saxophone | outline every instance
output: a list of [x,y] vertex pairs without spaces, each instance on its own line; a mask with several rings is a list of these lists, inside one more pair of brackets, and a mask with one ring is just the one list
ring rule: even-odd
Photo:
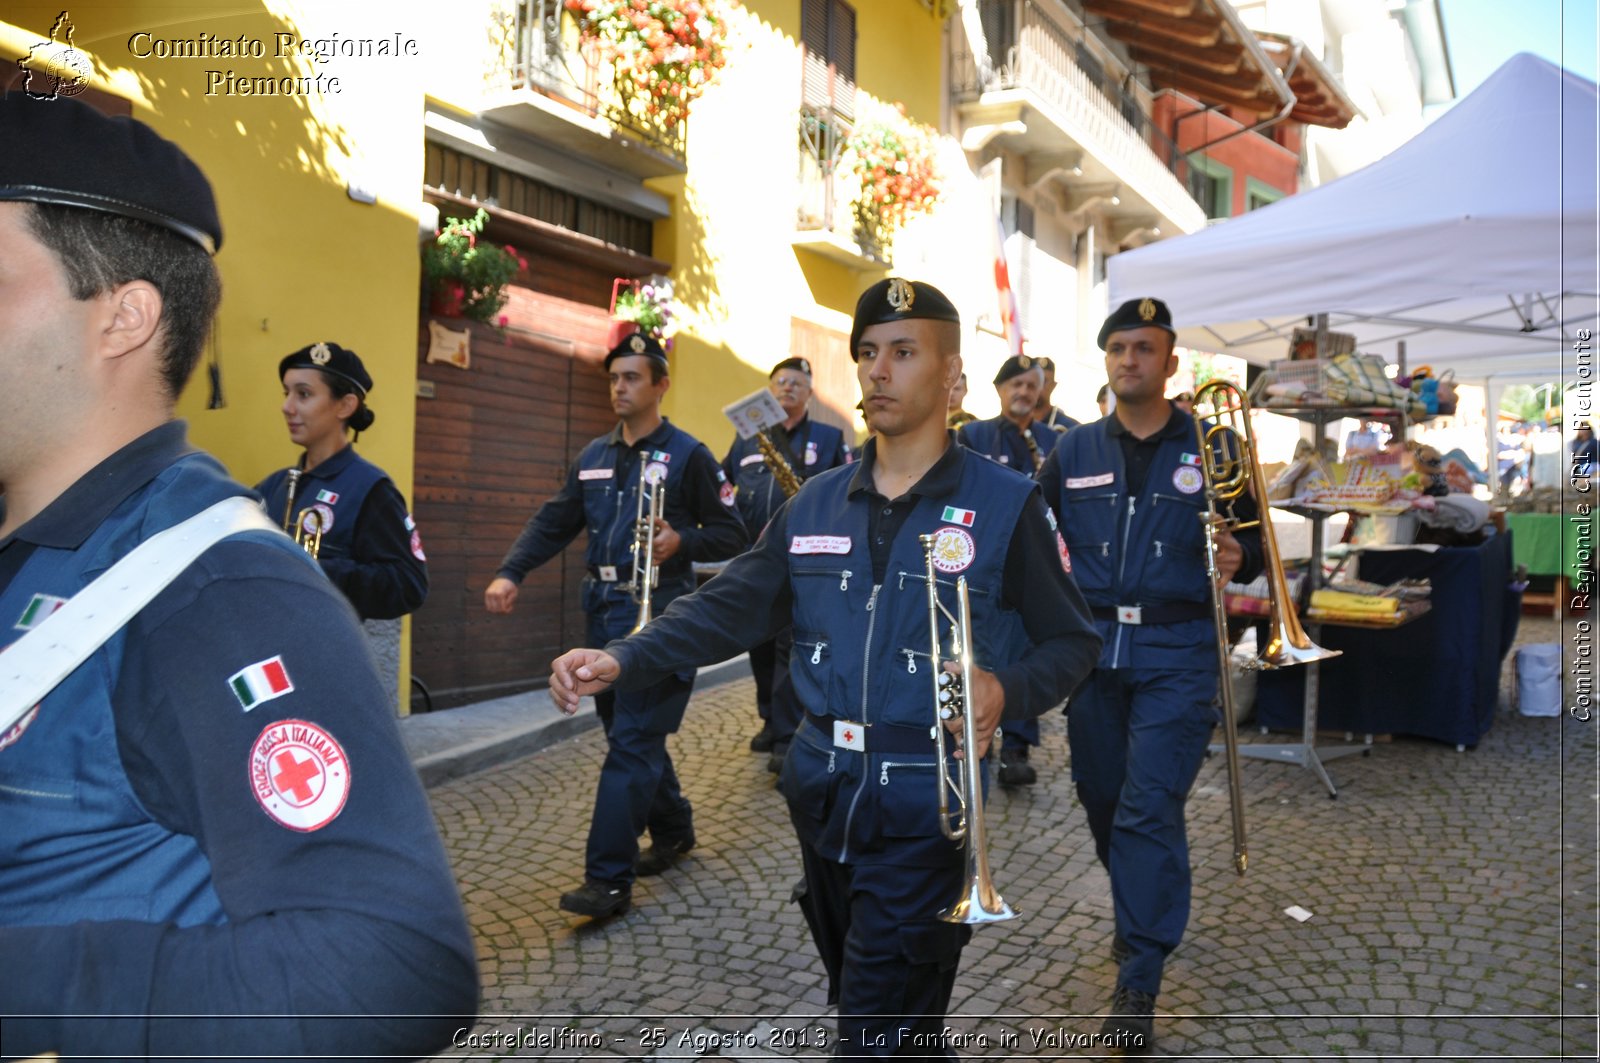
[[765,431],[758,431],[755,436],[764,461],[786,498],[792,498],[800,489],[800,481],[796,473]]
[[1022,428],[1021,433],[1029,449],[1036,475],[1042,469],[1045,459],[1030,427]]

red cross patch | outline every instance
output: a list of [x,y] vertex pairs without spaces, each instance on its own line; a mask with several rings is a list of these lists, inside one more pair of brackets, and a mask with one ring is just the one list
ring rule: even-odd
[[260,806],[276,822],[295,831],[310,832],[324,827],[339,815],[348,797],[351,785],[350,765],[342,747],[329,732],[310,722],[289,719],[267,725],[252,745],[249,763],[249,784]]

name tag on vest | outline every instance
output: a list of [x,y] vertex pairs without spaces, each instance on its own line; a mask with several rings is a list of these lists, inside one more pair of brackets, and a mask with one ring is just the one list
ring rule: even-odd
[[578,474],[580,481],[596,480],[601,479],[609,479],[614,477],[614,469],[610,468],[597,468],[593,469],[581,469]]
[[1090,488],[1112,484],[1115,479],[1115,473],[1110,472],[1097,475],[1084,477],[1070,477],[1065,480],[1065,488],[1072,489]]
[[739,465],[742,467],[764,461],[762,453],[748,455],[741,459]]
[[792,536],[789,553],[800,555],[814,554],[847,555],[851,550],[851,538],[847,536]]

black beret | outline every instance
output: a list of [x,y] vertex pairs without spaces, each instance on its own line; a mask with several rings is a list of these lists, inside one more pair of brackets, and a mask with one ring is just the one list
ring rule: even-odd
[[776,364],[769,373],[769,380],[782,371],[788,369],[797,371],[809,377],[813,374],[809,361],[800,357],[791,357]]
[[1175,336],[1170,310],[1162,300],[1146,297],[1138,300],[1129,300],[1120,305],[1105,321],[1098,334],[1097,343],[1100,349],[1104,350],[1110,334],[1117,331],[1149,327],[1160,328]]
[[608,353],[604,360],[604,365],[608,370],[612,361],[620,357],[637,356],[644,356],[658,363],[663,370],[670,368],[665,352],[658,341],[642,333],[636,332],[626,337]]
[[0,200],[58,204],[107,212],[158,225],[190,239],[212,254],[221,246],[222,231],[211,186],[200,168],[178,147],[133,118],[105,116],[86,104],[68,97],[36,101],[19,92],[0,95],[0,155]]
[[870,326],[895,321],[914,319],[930,319],[960,323],[958,310],[943,293],[930,284],[889,277],[873,285],[862,294],[856,306],[850,340],[850,355],[853,361],[859,361],[858,347],[861,335]]
[[1044,369],[1046,360],[1031,357],[1027,355],[1016,355],[1005,360],[993,380],[994,385],[999,385],[1017,376],[1034,369]]
[[360,359],[354,352],[334,343],[320,342],[301,349],[280,360],[279,370],[280,382],[289,370],[299,368],[319,370],[340,378],[355,386],[360,395],[364,398],[373,387],[373,382]]

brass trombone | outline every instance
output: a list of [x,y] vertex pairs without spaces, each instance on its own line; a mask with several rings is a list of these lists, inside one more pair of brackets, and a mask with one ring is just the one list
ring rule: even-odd
[[[1219,580],[1216,536],[1220,530],[1237,531],[1259,526],[1270,602],[1268,638],[1260,653],[1247,667],[1264,670],[1297,665],[1337,656],[1341,651],[1324,649],[1311,641],[1301,626],[1287,584],[1269,514],[1270,509],[1250,419],[1250,406],[1244,393],[1229,381],[1216,379],[1196,390],[1192,408],[1206,498],[1206,511],[1199,516],[1205,523],[1207,568],[1219,661],[1223,735],[1229,782],[1235,870],[1244,875],[1248,861],[1234,701],[1230,670],[1228,628],[1224,589]],[[1249,490],[1258,510],[1257,520],[1245,522],[1231,517],[1232,503]],[[1224,506],[1231,516],[1219,521]]]
[[633,541],[630,548],[633,569],[628,590],[639,606],[636,622],[629,634],[637,633],[649,623],[652,617],[652,592],[659,582],[659,566],[655,565],[653,543],[656,523],[661,519],[665,488],[661,480],[647,482],[642,472],[637,497]]
[[[956,581],[957,613],[953,616],[939,600],[934,560],[935,536],[921,535],[928,591],[928,605],[935,716],[934,730],[937,754],[938,813],[942,832],[952,841],[963,842],[966,865],[965,888],[954,904],[939,913],[940,920],[961,924],[980,924],[1007,920],[1016,916],[995,888],[989,866],[984,819],[981,772],[974,719],[966,710],[966,692],[972,689],[971,613],[965,576]],[[956,762],[956,780],[952,781],[946,768],[945,721],[961,719],[963,757]],[[952,624],[952,653],[960,665],[957,674],[944,671],[939,635],[939,621],[942,614]]]
[[308,506],[301,510],[295,521],[294,540],[314,559],[319,557],[320,547],[325,528],[325,515],[314,506]]

